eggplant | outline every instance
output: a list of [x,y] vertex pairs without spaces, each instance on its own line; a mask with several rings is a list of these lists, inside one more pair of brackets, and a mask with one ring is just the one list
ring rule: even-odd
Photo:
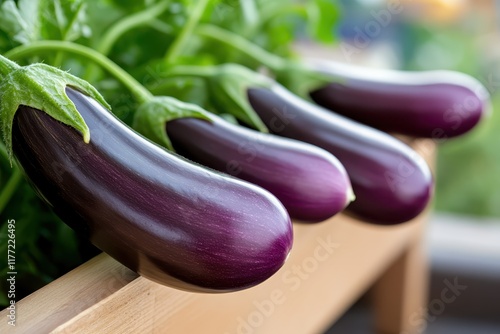
[[259,187],[194,164],[151,143],[130,129],[94,100],[70,87],[65,91],[87,124],[91,134],[90,144],[85,144],[80,133],[72,128],[57,121],[40,110],[21,106],[15,116],[12,133],[14,154],[29,179],[40,195],[64,221],[81,233],[85,233],[93,244],[134,271],[156,282],[188,291],[207,292],[227,292],[251,287],[267,279],[281,267],[288,256],[292,243],[292,228],[290,219],[284,207],[273,195]]
[[280,85],[276,84],[268,88],[250,86],[247,90],[249,102],[271,132],[282,136],[299,140],[321,147],[336,156],[345,167],[351,180],[356,199],[346,208],[351,214],[367,221],[379,224],[395,224],[407,221],[417,216],[426,206],[431,196],[433,185],[433,180],[430,170],[424,160],[406,144],[387,134],[330,112],[293,94]]
[[461,135],[473,129],[490,109],[489,93],[479,81],[465,74],[449,71],[403,72],[402,71],[374,70],[326,61],[318,61],[310,64],[311,70],[331,77],[331,82],[310,91],[310,96],[316,103],[344,116],[384,131],[419,137],[442,140]]
[[230,123],[212,114],[210,121],[197,118],[180,118],[167,122],[166,130],[176,152],[189,159],[206,166],[232,175],[260,186],[274,194],[284,205],[292,218],[312,222],[320,222],[342,211],[353,198],[350,181],[344,168],[337,159],[327,152],[317,147],[297,141],[259,132]]

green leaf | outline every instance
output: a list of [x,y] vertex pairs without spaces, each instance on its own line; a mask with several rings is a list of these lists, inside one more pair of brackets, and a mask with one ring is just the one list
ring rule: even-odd
[[134,116],[133,128],[151,140],[163,146],[172,151],[174,151],[170,140],[167,134],[167,122],[173,120],[181,118],[192,117],[210,121],[211,117],[209,113],[200,107],[196,105],[182,102],[172,97],[159,96],[141,105]]
[[121,18],[124,14],[122,11],[106,1],[87,1],[86,6],[86,19],[87,25],[91,27],[91,38],[92,45],[99,45],[101,38],[110,27],[114,23]]
[[31,36],[30,41],[36,40],[40,38],[41,23],[40,18],[41,0],[19,0],[18,3],[19,12],[26,23],[28,35]]
[[130,13],[133,12],[137,11],[155,2],[154,0],[110,0],[109,2],[113,5],[115,6],[123,9]]
[[86,4],[85,0],[55,0],[43,2],[45,5],[42,13],[43,35],[45,39],[54,39],[68,41],[74,41],[81,37],[90,37],[91,33],[91,28],[87,25],[86,10]]
[[4,78],[0,84],[0,129],[3,135],[3,139],[10,158],[12,157],[12,125],[14,116],[20,105],[31,107],[45,112],[57,120],[72,127],[81,132],[85,142],[90,142],[90,132],[85,122],[73,103],[66,94],[65,90],[66,86],[70,86],[88,95],[110,110],[110,107],[96,89],[87,82],[59,69],[40,63],[17,68]]
[[0,29],[8,35],[11,40],[23,45],[35,41],[43,39],[51,39],[71,41],[77,40],[81,37],[89,37],[91,33],[90,27],[87,25],[86,8],[86,0],[55,0],[51,1],[37,0],[19,0],[17,4],[12,0],[8,0],[3,3],[0,9]]
[[3,3],[0,9],[0,29],[4,31],[12,40],[20,44],[27,44],[40,38],[40,0],[19,0],[18,7],[13,0],[8,0]]
[[307,17],[308,31],[311,37],[320,42],[327,43],[334,42],[335,38],[334,28],[340,17],[340,12],[337,6],[331,0],[315,0],[309,2],[307,7],[308,19]]

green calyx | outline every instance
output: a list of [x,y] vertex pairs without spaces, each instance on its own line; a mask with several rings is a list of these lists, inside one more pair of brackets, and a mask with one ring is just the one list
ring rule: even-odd
[[[90,142],[90,132],[88,127],[74,104],[69,98],[65,91],[66,86],[70,86],[93,98],[105,107],[111,109],[109,105],[93,86],[87,82],[68,73],[45,64],[38,63],[27,66],[14,68],[7,74],[3,76],[0,85],[0,127],[5,145],[10,159],[12,160],[12,127],[15,114],[21,105],[37,109],[43,111],[55,119],[81,132],[85,143]],[[6,58],[0,56],[0,62],[4,62]]]
[[209,113],[200,107],[196,105],[183,102],[171,97],[161,96],[156,96],[141,105],[135,114],[133,125],[134,129],[158,144],[163,146],[172,151],[174,151],[173,147],[167,133],[167,122],[176,119],[189,117],[203,119],[211,122],[211,117]]
[[262,132],[268,132],[267,128],[253,109],[248,100],[247,93],[248,88],[257,87],[269,88],[275,83],[265,76],[240,65],[232,64],[218,66],[214,75],[208,78],[209,84],[208,84],[215,107],[221,112],[231,114],[239,120],[253,127]]
[[302,62],[291,62],[278,71],[275,71],[276,79],[289,90],[302,97],[308,99],[311,92],[337,80],[336,79],[327,74],[321,72],[313,68]]
[[247,95],[247,89],[254,87],[271,88],[276,82],[261,74],[253,71],[241,65],[235,64],[225,64],[216,66],[178,66],[170,68],[161,75],[165,77],[190,77],[201,78],[206,81],[208,94],[217,114],[221,114],[230,115],[240,121],[262,132],[268,132],[267,128],[249,103]]

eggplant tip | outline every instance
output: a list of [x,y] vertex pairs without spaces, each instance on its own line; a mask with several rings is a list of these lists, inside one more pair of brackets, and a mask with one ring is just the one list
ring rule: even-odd
[[345,205],[346,207],[352,202],[356,200],[356,196],[354,192],[352,187],[349,187],[347,191],[346,201]]
[[86,131],[83,136],[83,139],[85,144],[89,144],[90,142],[90,131]]

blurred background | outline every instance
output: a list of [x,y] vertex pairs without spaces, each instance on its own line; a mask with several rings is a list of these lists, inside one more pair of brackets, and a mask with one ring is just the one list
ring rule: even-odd
[[[396,1],[374,0],[340,0],[339,5],[342,14],[335,33],[338,37],[334,54],[337,61],[379,68],[387,68],[418,71],[440,69],[456,70],[470,74],[483,83],[491,94],[494,113],[472,132],[460,138],[439,142],[437,165],[437,183],[435,205],[427,235],[427,248],[431,265],[431,287],[429,297],[429,308],[442,292],[444,279],[456,279],[467,287],[466,291],[437,315],[428,318],[427,333],[468,333],[473,334],[500,333],[500,150],[498,146],[500,138],[500,47],[500,2],[493,0],[406,0]],[[337,323],[327,333],[372,333],[370,315],[366,309],[366,296]],[[374,21],[378,22],[379,32],[373,34],[366,43],[359,43],[359,33]],[[383,16],[391,4],[398,6],[398,15]],[[307,52],[307,42],[298,46],[299,52]],[[325,54],[330,54],[331,48],[325,48]]]

